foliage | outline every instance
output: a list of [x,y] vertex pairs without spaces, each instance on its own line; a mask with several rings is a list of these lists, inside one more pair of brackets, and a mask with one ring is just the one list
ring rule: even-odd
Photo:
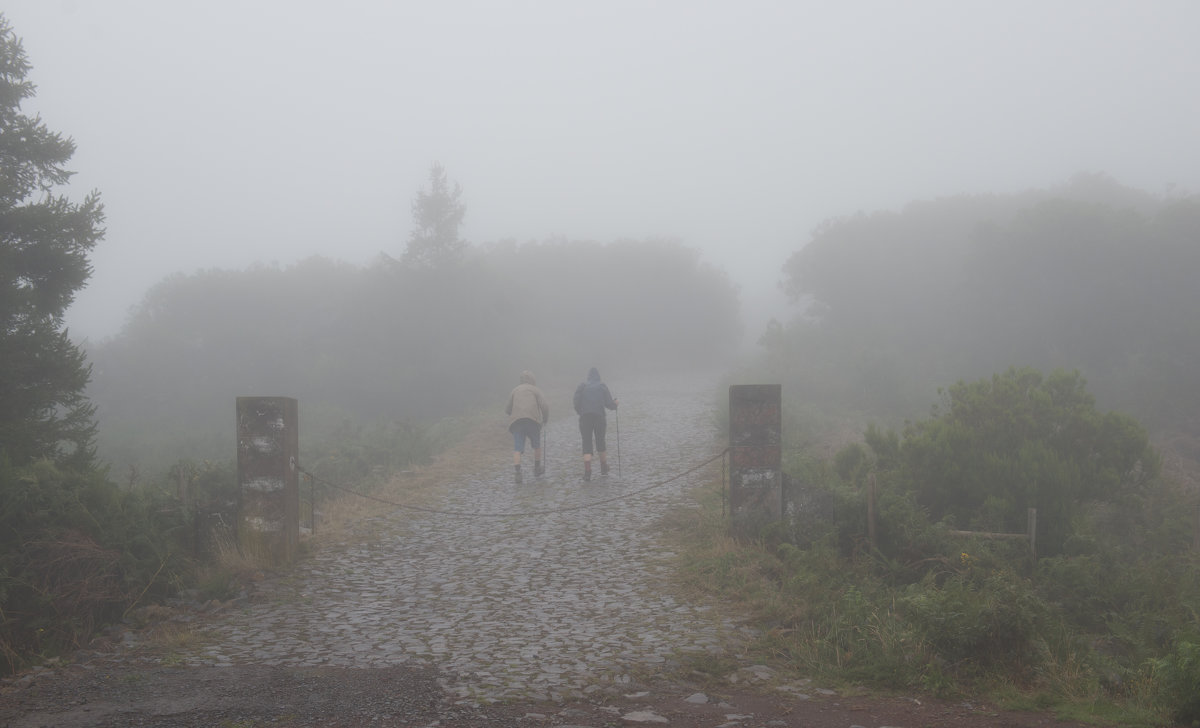
[[[1011,368],[1000,375],[950,386],[925,420],[909,421],[901,431],[869,425],[861,438],[831,450],[818,440],[785,454],[787,523],[765,529],[757,541],[730,541],[716,503],[705,502],[706,514],[678,532],[687,585],[713,592],[750,612],[761,635],[755,655],[802,674],[881,688],[925,691],[942,696],[983,693],[1013,706],[1035,707],[1126,724],[1162,724],[1168,711],[1184,717],[1196,683],[1185,648],[1175,647],[1200,631],[1200,564],[1189,551],[1194,533],[1194,492],[1161,478],[1159,461],[1141,425],[1125,414],[1098,411],[1081,373]],[[1023,532],[1028,506],[1039,508],[1036,557],[1026,541],[963,535],[959,530]],[[867,496],[875,484],[875,540],[868,540]]]
[[133,466],[144,475],[162,471],[179,459],[224,461],[232,451],[233,404],[237,396],[266,392],[296,397],[300,403],[302,459],[313,464],[312,445],[344,438],[344,428],[388,426],[421,428],[441,418],[480,408],[508,394],[522,369],[533,369],[547,391],[561,381],[572,387],[592,364],[617,375],[605,362],[626,370],[716,365],[739,336],[737,293],[725,275],[703,264],[696,252],[671,241],[630,241],[608,244],[562,241],[519,245],[506,243],[476,248],[458,265],[430,271],[380,262],[365,269],[316,257],[285,268],[259,266],[243,271],[212,270],[170,277],[151,290],[118,336],[91,349],[95,379],[87,392],[100,410],[99,454],[121,474]]
[[405,265],[420,269],[439,269],[461,262],[467,246],[467,242],[459,237],[459,228],[467,210],[461,200],[461,187],[457,182],[451,188],[444,168],[436,162],[429,171],[429,189],[419,191],[412,204],[414,224],[402,261]]
[[1164,702],[1169,705],[1173,720],[1184,726],[1200,726],[1200,645],[1193,641],[1181,640],[1167,656],[1155,661],[1154,667],[1159,679]]
[[73,175],[65,168],[75,151],[74,141],[48,129],[39,117],[21,114],[19,105],[34,94],[24,50],[5,19],[0,15],[0,643],[1,673],[15,670],[36,657],[79,646],[98,625],[117,619],[138,602],[163,597],[183,567],[185,535],[181,510],[156,491],[121,491],[94,462],[95,409],[84,393],[91,374],[83,350],[73,343],[63,325],[63,314],[92,272],[87,255],[103,235],[104,210],[94,191],[77,204],[57,192]]
[[1036,595],[1031,584],[1008,569],[985,571],[969,569],[940,581],[930,574],[920,585],[911,585],[905,590],[901,605],[906,619],[921,637],[945,660],[959,668],[986,670],[999,667],[1021,676],[1029,664],[1037,661],[1038,638],[1045,633],[1043,626],[1048,609]]
[[[825,537],[802,545],[730,539],[722,512],[719,483],[702,493],[703,510],[682,512],[667,526],[682,564],[679,576],[688,587],[719,595],[724,604],[748,614],[759,636],[749,657],[810,678],[890,690],[919,691],[945,697],[981,694],[1013,707],[1098,717],[1120,724],[1161,724],[1172,703],[1191,696],[1184,682],[1165,696],[1163,664],[1154,661],[1170,653],[1162,638],[1175,632],[1196,633],[1197,564],[1174,557],[1115,562],[1105,536],[1096,547],[1110,568],[1083,571],[1076,580],[1065,580],[1062,566],[1076,563],[1066,555],[1040,561],[1056,568],[1030,570],[1026,548],[1005,542],[951,538],[904,500],[880,501],[880,521],[903,521],[909,547],[922,544],[925,557],[906,563],[863,548],[862,508],[836,507],[837,524]],[[1092,608],[1106,612],[1081,622],[1061,597],[1068,592],[1077,596],[1096,595]],[[811,487],[849,492],[830,472]],[[1156,667],[1152,674],[1144,666],[1147,660]],[[860,536],[845,541],[847,530]],[[853,544],[847,551],[838,542]]]
[[26,79],[30,67],[21,44],[4,17],[0,14],[0,451],[16,464],[26,464],[44,457],[86,465],[92,459],[94,434],[93,407],[83,395],[90,374],[83,352],[69,339],[62,316],[92,272],[86,255],[103,235],[103,208],[95,192],[77,204],[54,191],[68,182],[72,174],[65,167],[75,152],[74,141],[48,129],[39,117],[21,114],[21,103],[34,95],[34,85]]
[[1042,555],[1061,553],[1075,518],[1086,503],[1114,501],[1137,492],[1158,474],[1158,460],[1142,427],[1126,415],[1097,412],[1080,374],[1057,371],[1046,377],[1028,367],[970,383],[958,382],[945,393],[946,410],[906,428],[895,478],[896,487],[912,493],[935,521],[944,519],[979,531],[1024,532],[1029,508],[1038,509],[1037,546]]
[[[1184,651],[1171,658],[1180,635],[1196,635],[1200,610],[1199,564],[1188,552],[1194,535],[1195,493],[1164,478],[1144,425],[1194,432],[1200,347],[1195,313],[1200,303],[1192,278],[1199,262],[1200,197],[1156,198],[1091,174],[1057,189],[1006,196],[948,198],[827,222],[786,263],[784,286],[802,312],[787,324],[772,322],[760,338],[764,356],[740,378],[783,383],[785,424],[788,464],[825,452],[825,468],[804,468],[804,502],[834,501],[821,528],[792,529],[779,561],[806,573],[778,577],[779,564],[763,561],[762,577],[785,584],[824,575],[822,590],[866,597],[863,620],[892,608],[910,659],[873,656],[876,665],[897,665],[900,680],[938,692],[1000,686],[1035,696],[1036,706],[1075,701],[1079,714],[1097,715],[1096,706],[1119,702],[1124,721],[1143,720],[1147,711],[1175,710],[1197,690]],[[818,613],[783,653],[817,654],[838,620]],[[959,530],[1023,533],[1030,508],[1037,508],[1036,557],[1023,541],[961,536]],[[877,486],[875,541],[866,540],[866,492],[873,481]],[[838,565],[817,567],[790,552],[815,553],[833,547]],[[855,635],[846,652],[869,655],[877,642]],[[942,401],[919,420],[934,390]]]
[[172,580],[186,569],[186,531],[181,509],[157,492],[120,490],[95,470],[80,471],[43,461],[20,467],[0,463],[0,652],[5,672],[17,669],[33,656],[54,653],[81,645],[98,625],[118,619],[139,601],[157,600],[170,593]]
[[764,375],[783,383],[792,405],[861,412],[893,423],[920,415],[926,401],[940,383],[976,379],[1014,366],[1081,371],[1104,406],[1126,412],[1155,427],[1190,423],[1200,404],[1198,322],[1200,294],[1192,279],[1200,264],[1200,197],[1157,198],[1096,175],[1081,175],[1061,187],[1006,196],[964,196],[912,203],[901,211],[864,214],[828,221],[784,265],[784,287],[802,311],[792,322],[771,324],[762,335]]
[[365,425],[345,420],[324,439],[306,448],[306,467],[322,480],[338,484],[367,484],[415,465],[427,463],[432,459],[436,446],[430,439],[430,430],[405,421],[379,421]]

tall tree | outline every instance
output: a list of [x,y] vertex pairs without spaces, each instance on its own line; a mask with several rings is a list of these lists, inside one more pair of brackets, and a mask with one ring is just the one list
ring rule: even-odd
[[91,373],[83,351],[71,341],[62,321],[65,312],[92,272],[87,254],[103,236],[103,207],[94,191],[77,204],[54,191],[68,182],[73,173],[64,168],[75,152],[74,141],[48,129],[39,117],[21,114],[21,103],[35,94],[35,86],[25,78],[30,69],[23,47],[5,18],[0,14],[0,453],[16,465],[45,457],[85,464],[93,457],[94,409],[83,393]]
[[451,187],[441,163],[434,163],[430,169],[428,190],[420,190],[412,204],[414,227],[410,235],[403,261],[408,267],[430,269],[441,268],[460,261],[468,243],[459,237],[459,228],[467,210],[461,200],[461,187],[456,181]]

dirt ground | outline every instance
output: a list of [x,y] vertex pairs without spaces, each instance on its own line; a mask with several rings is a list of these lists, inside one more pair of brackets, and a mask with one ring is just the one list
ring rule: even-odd
[[1060,722],[1045,714],[1002,712],[984,704],[932,701],[912,698],[815,696],[805,699],[754,688],[707,690],[695,685],[664,682],[625,685],[618,691],[598,691],[582,702],[515,702],[478,707],[454,703],[441,689],[436,671],[401,667],[379,669],[297,668],[250,666],[196,668],[99,662],[70,665],[25,676],[0,688],[0,724],[7,728],[153,726],[168,728],[291,726],[354,728],[385,726],[436,726],[446,728],[470,728],[486,726],[607,726],[660,725],[681,727],[762,726],[819,728],[942,727],[1015,728],[1083,726],[1072,722]]

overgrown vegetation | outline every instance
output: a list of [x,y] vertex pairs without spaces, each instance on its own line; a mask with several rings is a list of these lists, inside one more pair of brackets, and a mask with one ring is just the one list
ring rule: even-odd
[[97,626],[119,619],[132,607],[164,598],[178,585],[174,582],[186,570],[191,535],[185,515],[176,502],[153,490],[122,490],[107,480],[101,470],[83,472],[44,461],[21,467],[0,463],[0,674],[12,671],[41,656],[55,655],[85,643]]
[[[1200,251],[1200,198],[1159,199],[1096,176],[1082,176],[1060,189],[1003,197],[950,198],[829,222],[786,263],[784,283],[804,312],[788,323],[772,322],[762,338],[764,357],[731,381],[779,381],[784,391],[785,470],[796,519],[768,530],[754,543],[733,543],[716,522],[696,531],[688,577],[751,605],[765,629],[760,649],[772,659],[825,679],[941,695],[988,694],[1016,708],[1057,708],[1065,717],[1126,725],[1199,724],[1200,556],[1194,551],[1199,497],[1183,476],[1200,464],[1193,451],[1174,450],[1168,476],[1147,425],[1165,442],[1194,442],[1197,359],[1195,272]],[[876,491],[875,541],[868,538],[867,500]]]
[[[730,540],[719,514],[720,501],[709,494],[707,523],[679,532],[688,539],[686,579],[750,607],[763,631],[758,648],[765,658],[827,681],[951,696],[983,692],[1017,707],[1053,707],[1074,717],[1127,724],[1196,723],[1200,670],[1196,645],[1200,631],[1200,556],[1192,550],[1196,510],[1194,496],[1158,476],[1157,459],[1141,427],[1125,416],[1097,411],[1078,374],[1057,372],[1045,377],[1027,368],[949,389],[943,408],[899,433],[870,429],[864,441],[844,447],[836,457],[794,474],[805,505],[792,522],[750,544]],[[1023,532],[1028,507],[1039,508],[1035,555],[1028,542],[958,534],[959,530]],[[876,541],[869,541],[865,514],[872,480],[878,490]]]

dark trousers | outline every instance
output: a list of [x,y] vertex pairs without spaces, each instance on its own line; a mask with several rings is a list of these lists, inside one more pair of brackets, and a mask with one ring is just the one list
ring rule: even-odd
[[596,452],[606,452],[606,418],[604,414],[584,414],[579,416],[579,425],[582,438],[583,454],[593,454],[593,437],[594,437]]

